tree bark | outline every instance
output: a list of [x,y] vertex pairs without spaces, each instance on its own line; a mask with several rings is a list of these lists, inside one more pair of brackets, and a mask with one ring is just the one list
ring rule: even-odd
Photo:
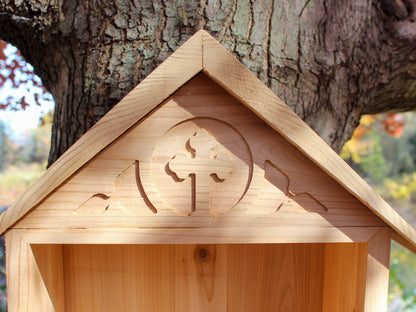
[[416,108],[416,57],[415,48],[416,30],[414,0],[337,0],[292,0],[222,0],[180,1],[156,0],[77,0],[0,0],[0,38],[17,46],[53,95],[56,104],[49,164],[53,162],[127,93],[197,30],[204,28],[238,58],[290,106],[325,140],[338,152],[359,123],[360,114],[410,110]]

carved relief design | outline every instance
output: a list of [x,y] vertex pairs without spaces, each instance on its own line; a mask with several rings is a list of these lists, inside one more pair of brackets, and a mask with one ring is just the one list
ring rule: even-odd
[[92,196],[78,208],[74,210],[74,214],[81,215],[96,215],[103,214],[109,209],[110,205],[110,201],[111,197],[105,194],[99,193],[97,193]]
[[[221,183],[231,175],[235,168],[235,163],[224,153],[218,154],[214,151],[218,143],[208,132],[202,129],[197,131],[187,142],[187,146],[191,153],[191,157],[181,153],[176,154],[168,163],[168,169],[171,173],[175,174],[179,181],[183,181],[188,177],[192,179],[192,202],[210,203],[210,188],[211,180]],[[196,209],[193,206],[193,211]],[[197,194],[199,198],[196,198]]]
[[[211,137],[208,132],[202,129],[197,131],[187,142],[187,144],[192,155],[191,158],[181,153],[175,155],[168,163],[169,169],[181,179],[183,180],[188,176],[196,176],[196,185],[204,188],[208,186],[209,182],[208,176],[215,177],[222,182],[231,174],[234,169],[235,163],[225,154],[216,154],[214,149],[218,144],[215,138]],[[193,170],[196,172],[191,172],[188,170]]]
[[304,186],[302,182],[302,187],[291,184],[291,178],[280,168],[276,164],[269,160],[264,161],[264,177],[262,189],[253,206],[264,208],[260,211],[264,212],[266,207],[269,213],[282,212],[311,212],[324,213],[328,212],[328,208],[312,194],[311,190],[304,190],[307,189],[311,189],[313,186]]
[[283,171],[291,162],[282,158],[286,166],[279,166],[275,164],[276,158],[267,159],[260,157],[262,150],[255,150],[256,163],[261,165],[254,165],[253,157],[247,142],[237,129],[219,119],[199,117],[186,120],[175,125],[166,131],[153,145],[153,153],[149,153],[149,159],[136,160],[114,178],[114,192],[94,194],[74,211],[75,214],[88,215],[98,215],[103,214],[120,215],[129,214],[134,215],[157,214],[166,211],[185,216],[195,215],[202,216],[221,216],[238,205],[240,210],[263,214],[281,212],[310,212],[325,213],[329,210],[319,198],[320,188],[302,180],[302,175],[289,170],[290,174]]
[[186,216],[196,213],[203,215],[208,212],[214,216],[222,215],[239,203],[248,189],[252,176],[252,156],[247,143],[239,132],[224,122],[211,118],[193,118],[180,123],[168,130],[158,143],[154,151],[151,163],[145,163],[141,167],[140,176],[143,188],[149,200],[156,210],[167,208]]
[[78,208],[74,210],[74,214],[94,215],[117,211],[129,214],[144,214],[139,207],[143,207],[143,201],[153,214],[168,209],[181,215],[188,216],[195,213],[202,215],[210,214],[214,216],[222,215],[238,204],[244,196],[248,189],[252,178],[253,167],[252,156],[247,143],[238,131],[224,122],[213,118],[193,118],[175,125],[169,129],[156,145],[151,160],[137,160],[116,177],[114,183],[114,192],[110,194],[94,194]]
[[74,210],[74,213],[80,215],[97,215],[105,213],[108,211],[119,211],[125,214],[137,214],[142,212],[137,208],[143,206],[139,187],[138,178],[139,162],[137,160],[116,176],[114,183],[114,192],[107,194],[99,193],[93,195],[78,208]]

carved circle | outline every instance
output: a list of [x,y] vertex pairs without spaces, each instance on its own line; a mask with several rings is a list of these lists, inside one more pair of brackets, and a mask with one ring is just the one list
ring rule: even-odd
[[157,144],[152,157],[151,172],[153,185],[162,201],[171,209],[177,213],[186,216],[193,214],[203,215],[209,213],[214,216],[222,215],[238,204],[244,196],[248,189],[253,175],[253,162],[251,152],[245,139],[234,127],[220,120],[206,117],[199,117],[186,120],[169,129]]

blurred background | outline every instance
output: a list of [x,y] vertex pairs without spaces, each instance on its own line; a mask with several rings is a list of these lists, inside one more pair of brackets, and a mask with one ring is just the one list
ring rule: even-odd
[[[49,149],[54,105],[52,96],[43,87],[40,80],[33,72],[33,68],[25,61],[16,48],[0,40],[0,207],[2,211],[17,199],[31,183],[45,171]],[[414,112],[376,115],[366,115],[361,118],[360,124],[351,140],[344,146],[341,156],[387,200],[412,226],[416,227],[416,116]],[[389,311],[416,311],[416,257],[396,243],[392,243],[389,297]],[[6,288],[4,250],[4,237],[2,237],[0,247],[0,312],[7,311],[6,302]]]

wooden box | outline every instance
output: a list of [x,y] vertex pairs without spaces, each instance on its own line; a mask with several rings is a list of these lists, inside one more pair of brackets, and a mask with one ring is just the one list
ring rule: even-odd
[[10,208],[0,217],[0,232],[6,232],[8,294],[9,312],[174,311],[180,312],[209,311],[221,312],[298,311],[386,311],[388,284],[390,242],[393,238],[411,250],[416,251],[416,232],[384,201],[317,135],[258,79],[204,31],[199,31],[142,82],[72,147]]

